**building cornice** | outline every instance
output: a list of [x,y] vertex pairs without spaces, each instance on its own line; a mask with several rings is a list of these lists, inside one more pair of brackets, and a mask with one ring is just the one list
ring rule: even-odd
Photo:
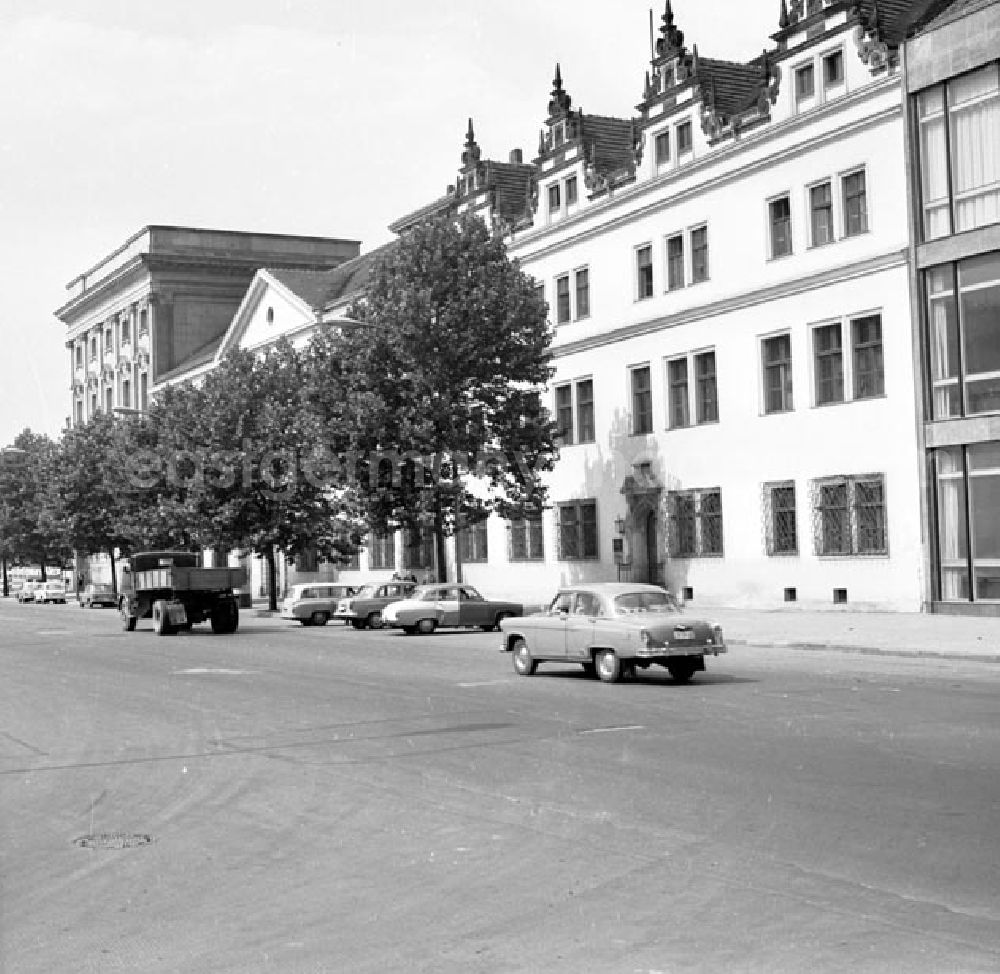
[[[865,131],[895,117],[902,117],[903,107],[901,102],[875,113],[835,127],[817,137],[790,146],[778,154],[764,157],[708,178],[677,193],[668,195],[661,192],[664,188],[726,162],[764,144],[769,140],[783,137],[892,89],[900,87],[900,76],[894,75],[872,86],[866,86],[858,92],[771,126],[673,172],[636,184],[631,188],[616,193],[605,201],[557,223],[515,236],[509,243],[510,253],[523,263],[555,254],[642,218],[668,209],[676,204],[744,179],[748,176],[821,147],[842,142],[845,137]],[[657,193],[656,198],[645,203],[640,202],[643,195]],[[566,228],[579,227],[578,232],[565,237]],[[600,218],[620,211],[609,219]]]
[[629,339],[667,330],[779,300],[908,265],[909,250],[905,248],[850,264],[713,302],[670,315],[664,315],[551,347],[551,356],[556,359],[620,342]]

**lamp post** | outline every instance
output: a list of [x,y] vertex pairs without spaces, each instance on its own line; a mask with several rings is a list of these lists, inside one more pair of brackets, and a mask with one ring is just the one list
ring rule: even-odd
[[[0,518],[0,526],[3,530],[0,534],[0,565],[2,565],[2,597],[6,599],[9,595],[9,586],[6,541],[7,521],[9,507],[5,496],[0,496],[0,505],[2,505],[2,518]],[[0,459],[10,455],[24,455],[26,451],[15,447],[0,448]]]

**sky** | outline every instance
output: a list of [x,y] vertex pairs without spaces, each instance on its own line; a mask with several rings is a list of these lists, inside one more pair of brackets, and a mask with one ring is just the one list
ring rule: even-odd
[[[437,0],[41,0],[0,0],[0,446],[8,445],[23,428],[58,437],[70,411],[70,373],[64,326],[53,314],[68,299],[67,284],[146,225],[159,224],[359,239],[364,251],[390,240],[389,223],[443,195],[455,178],[470,116],[484,157],[505,161],[515,146],[534,158],[557,63],[574,109],[629,118],[640,99],[650,57],[649,0],[506,0],[501,4]],[[760,53],[777,29],[780,0],[672,0],[676,24],[702,56],[746,61]],[[657,0],[652,6],[658,29],[665,2]]]

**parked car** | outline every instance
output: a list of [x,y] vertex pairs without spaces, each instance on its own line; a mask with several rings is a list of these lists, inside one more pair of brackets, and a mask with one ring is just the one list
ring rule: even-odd
[[61,581],[45,581],[35,590],[34,601],[37,603],[58,603],[65,604],[67,600],[67,595],[65,583]]
[[111,585],[106,583],[88,583],[81,591],[78,596],[81,608],[106,607],[117,608],[118,601]]
[[501,621],[502,649],[511,653],[516,673],[530,677],[540,662],[580,663],[586,672],[610,683],[654,664],[664,666],[678,683],[690,680],[694,673],[705,669],[704,657],[727,652],[721,627],[708,622],[688,618],[672,595],[661,587],[643,584],[615,583],[591,583],[561,589],[545,611],[521,618],[509,618]]
[[408,597],[416,587],[415,582],[403,580],[394,580],[389,582],[365,586],[352,596],[340,600],[333,618],[347,620],[355,629],[372,628],[380,628],[382,624],[382,611],[388,604]]
[[17,593],[17,599],[19,603],[34,602],[36,592],[42,585],[41,581],[33,580],[25,580]]
[[339,601],[356,593],[357,587],[341,583],[313,582],[293,585],[288,595],[281,604],[280,617],[299,622],[303,625],[325,625],[335,612]]
[[504,618],[523,615],[523,605],[519,603],[486,599],[471,585],[450,583],[418,586],[409,597],[387,605],[382,614],[383,624],[403,629],[407,634],[420,633],[428,634],[440,627],[477,627],[489,632],[495,630]]

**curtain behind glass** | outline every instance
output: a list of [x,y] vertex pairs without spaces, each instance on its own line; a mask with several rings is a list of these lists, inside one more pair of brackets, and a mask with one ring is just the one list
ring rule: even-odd
[[997,66],[995,64],[950,82],[948,87],[951,133],[953,190],[955,198],[956,232],[1000,221],[1000,89]]

